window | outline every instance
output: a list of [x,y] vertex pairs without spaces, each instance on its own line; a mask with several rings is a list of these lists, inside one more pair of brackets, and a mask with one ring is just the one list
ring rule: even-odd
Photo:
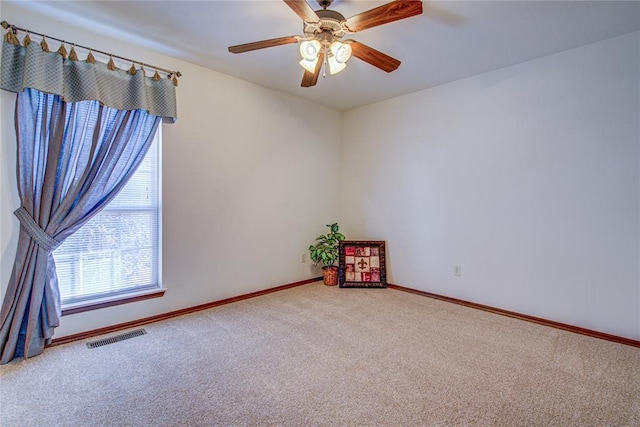
[[160,127],[144,160],[124,188],[103,210],[69,238],[58,248],[54,251],[62,306],[89,304],[99,300],[108,300],[128,297],[135,293],[160,289],[160,260],[161,254],[160,223],[161,207],[160,200],[160,154],[161,138]]

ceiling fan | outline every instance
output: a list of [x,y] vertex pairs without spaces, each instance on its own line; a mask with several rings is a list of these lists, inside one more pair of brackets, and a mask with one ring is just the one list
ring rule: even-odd
[[346,35],[402,19],[408,18],[422,13],[422,2],[418,0],[396,0],[348,18],[336,11],[328,9],[334,0],[317,0],[322,9],[314,11],[306,0],[283,0],[303,21],[303,36],[288,36],[231,46],[227,50],[236,54],[265,48],[301,42],[300,51],[302,58],[300,64],[305,70],[302,80],[301,87],[310,87],[316,85],[322,66],[328,67],[331,75],[346,68],[346,62],[352,55],[386,72],[392,72],[400,66],[400,61],[360,42],[349,39],[340,41]]

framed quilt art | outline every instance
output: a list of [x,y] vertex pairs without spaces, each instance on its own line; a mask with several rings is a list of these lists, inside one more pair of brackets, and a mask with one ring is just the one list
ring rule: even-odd
[[358,241],[342,240],[339,245],[339,287],[344,288],[358,287],[373,288],[386,288],[385,249],[385,241]]

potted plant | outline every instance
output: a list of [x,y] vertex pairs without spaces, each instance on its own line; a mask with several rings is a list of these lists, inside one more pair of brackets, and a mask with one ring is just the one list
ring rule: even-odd
[[345,240],[345,236],[339,232],[339,227],[337,223],[327,225],[329,232],[316,238],[316,245],[309,246],[311,260],[317,265],[321,262],[323,265],[322,269],[323,273],[324,285],[333,286],[337,285],[338,279],[338,268],[335,264],[338,260],[339,242]]

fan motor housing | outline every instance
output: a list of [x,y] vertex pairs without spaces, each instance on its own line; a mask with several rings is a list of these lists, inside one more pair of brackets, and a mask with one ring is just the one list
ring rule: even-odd
[[322,9],[315,12],[320,19],[319,23],[303,23],[303,31],[306,37],[313,37],[321,33],[329,33],[336,38],[340,38],[345,35],[345,31],[343,27],[343,24],[346,20],[344,16],[338,12],[331,10]]

